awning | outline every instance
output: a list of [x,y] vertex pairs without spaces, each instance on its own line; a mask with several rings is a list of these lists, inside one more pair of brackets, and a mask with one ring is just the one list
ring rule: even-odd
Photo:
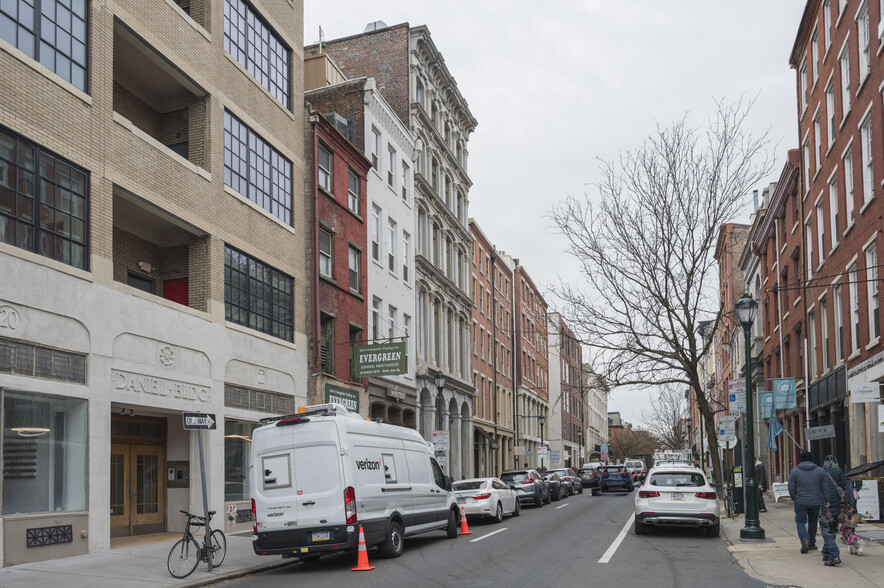
[[852,469],[845,473],[845,477],[851,477],[858,476],[880,467],[884,467],[884,460],[876,462],[864,464],[856,467]]
[[497,450],[497,443],[492,435],[491,435],[485,430],[478,426],[474,425],[474,430],[486,439],[489,446],[492,450]]

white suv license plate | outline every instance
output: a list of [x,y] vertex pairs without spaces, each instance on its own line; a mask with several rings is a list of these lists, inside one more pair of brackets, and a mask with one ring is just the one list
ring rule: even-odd
[[670,495],[671,500],[676,500],[683,501],[684,499],[684,492],[672,492]]
[[330,531],[318,531],[312,533],[312,541],[328,541],[330,538]]

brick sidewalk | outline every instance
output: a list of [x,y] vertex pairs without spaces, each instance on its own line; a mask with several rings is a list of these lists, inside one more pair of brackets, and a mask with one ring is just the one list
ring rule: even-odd
[[[820,551],[812,551],[807,554],[801,554],[792,504],[787,499],[777,503],[767,499],[768,512],[760,514],[760,523],[766,534],[766,539],[761,542],[748,542],[740,539],[740,530],[745,524],[742,514],[734,520],[723,519],[721,525],[722,533],[730,544],[728,549],[749,575],[762,581],[777,586],[799,586],[803,588],[845,586],[852,588],[884,587],[884,545],[866,540],[863,556],[851,555],[838,536],[838,546],[841,552],[842,565],[832,567],[824,567]],[[861,525],[857,531],[860,535],[880,532],[880,525]],[[817,545],[822,546],[822,539],[819,535]]]

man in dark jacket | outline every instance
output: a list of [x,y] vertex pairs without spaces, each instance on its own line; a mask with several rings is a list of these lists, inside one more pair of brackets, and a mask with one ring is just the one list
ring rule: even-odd
[[817,550],[816,541],[817,526],[820,510],[825,502],[824,498],[828,481],[824,470],[812,462],[812,454],[808,451],[801,451],[801,463],[790,472],[788,483],[789,494],[794,503],[795,517],[798,535],[801,542],[801,553],[805,555],[810,549]]
[[759,512],[767,512],[763,494],[766,490],[768,485],[767,472],[760,458],[756,457],[754,473],[758,489],[758,502]]

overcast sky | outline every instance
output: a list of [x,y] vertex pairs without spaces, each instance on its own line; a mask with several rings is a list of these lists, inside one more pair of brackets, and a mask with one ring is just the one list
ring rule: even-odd
[[[598,159],[610,160],[640,144],[660,124],[667,125],[686,114],[691,124],[700,127],[714,112],[716,98],[734,101],[742,95],[758,98],[749,120],[749,130],[759,134],[770,128],[771,150],[777,161],[768,182],[776,180],[789,148],[798,147],[795,78],[788,61],[805,0],[611,0],[558,1],[542,6],[529,0],[428,2],[416,0],[305,0],[305,45],[318,41],[319,25],[328,40],[361,33],[367,23],[380,20],[388,24],[426,25],[479,125],[469,141],[470,212],[497,247],[518,258],[541,288],[558,278],[577,279],[572,261],[562,254],[563,239],[551,233],[546,216],[552,205],[567,195],[581,195],[600,179]],[[648,406],[648,391],[613,391],[608,410],[619,410],[627,421],[639,423],[641,408]]]

